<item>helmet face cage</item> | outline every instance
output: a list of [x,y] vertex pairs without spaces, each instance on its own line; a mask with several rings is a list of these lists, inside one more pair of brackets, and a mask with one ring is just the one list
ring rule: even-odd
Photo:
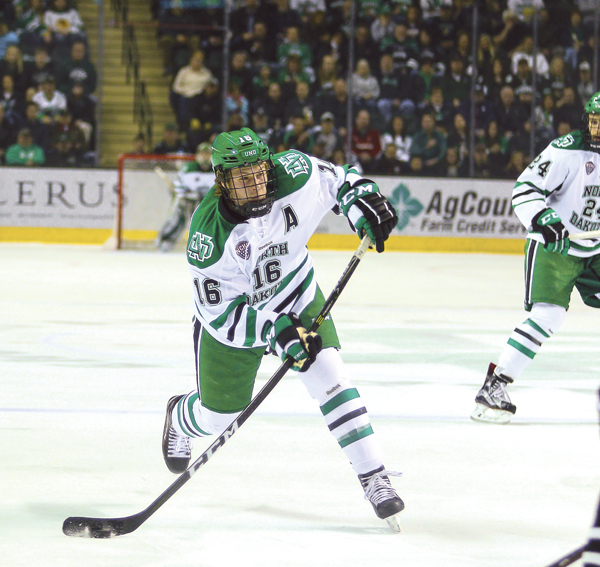
[[274,165],[271,159],[263,160],[226,170],[217,170],[217,181],[221,188],[222,194],[231,209],[245,217],[259,217],[268,214],[271,210],[276,194],[275,185],[273,181]]
[[585,106],[582,121],[581,129],[586,145],[594,152],[600,153],[600,92],[592,96]]
[[276,185],[274,177],[274,167],[269,148],[255,132],[247,127],[240,130],[220,133],[213,143],[211,160],[216,177],[223,196],[229,207],[235,212],[247,218],[263,216],[271,210],[276,194]]

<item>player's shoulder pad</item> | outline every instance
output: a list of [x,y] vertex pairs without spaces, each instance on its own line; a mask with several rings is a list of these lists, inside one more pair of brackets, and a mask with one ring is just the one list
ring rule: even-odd
[[278,199],[290,194],[302,188],[311,176],[313,169],[313,163],[308,155],[296,150],[289,150],[271,156],[275,167],[275,177],[277,185],[277,197]]
[[188,263],[201,268],[206,268],[216,263],[221,259],[227,241],[232,231],[236,225],[229,222],[225,219],[219,210],[219,197],[216,193],[216,187],[212,187],[195,211],[191,220],[186,252]]
[[565,135],[558,138],[551,142],[550,146],[553,148],[565,150],[586,150],[585,143],[581,131],[578,130]]

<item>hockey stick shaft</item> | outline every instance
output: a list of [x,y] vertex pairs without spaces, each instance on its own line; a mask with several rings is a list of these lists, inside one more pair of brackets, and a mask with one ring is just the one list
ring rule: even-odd
[[600,238],[600,230],[592,230],[594,231],[589,231],[585,232],[569,234],[569,239],[572,240],[581,240],[593,238]]
[[572,564],[576,561],[582,556],[585,549],[585,545],[574,550],[570,553],[553,563],[546,567],[566,567]]
[[174,184],[161,167],[157,165],[154,169],[155,173],[167,184],[172,192],[175,192],[175,188]]
[[[231,437],[255,411],[280,381],[295,361],[289,356],[248,405],[217,439],[168,488],[144,510],[136,514],[120,518],[104,518],[70,517],[63,522],[63,533],[68,536],[102,538],[106,538],[131,533],[141,525],[178,491]],[[335,287],[325,302],[319,313],[309,328],[309,332],[315,332],[327,317],[371,243],[369,237],[365,235]]]

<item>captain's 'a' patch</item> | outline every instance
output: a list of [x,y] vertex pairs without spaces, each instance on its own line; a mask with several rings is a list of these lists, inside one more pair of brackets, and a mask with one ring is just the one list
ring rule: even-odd
[[284,215],[285,225],[285,235],[291,230],[296,228],[299,224],[298,218],[294,210],[291,205],[287,205],[282,208],[282,214]]

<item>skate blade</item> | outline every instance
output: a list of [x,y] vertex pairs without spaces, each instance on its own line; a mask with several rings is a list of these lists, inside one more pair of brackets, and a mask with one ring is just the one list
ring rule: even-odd
[[477,403],[475,408],[470,417],[474,421],[486,423],[508,424],[513,415],[511,412],[504,410],[490,408],[482,404]]
[[401,532],[401,529],[397,519],[397,514],[394,515],[384,519],[388,525],[394,532],[399,533]]

